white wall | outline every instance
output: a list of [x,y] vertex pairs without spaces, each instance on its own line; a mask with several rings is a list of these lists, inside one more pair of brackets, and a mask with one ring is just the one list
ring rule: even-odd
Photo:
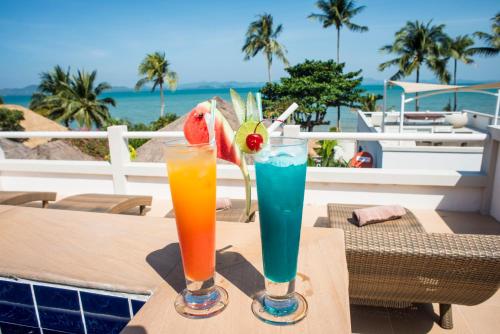
[[381,167],[392,169],[402,168],[407,169],[434,169],[439,170],[443,169],[465,171],[480,171],[482,159],[483,149],[478,147],[463,148],[457,147],[431,147],[428,149],[425,147],[416,147],[409,149],[403,147],[399,148],[395,147],[383,147],[383,159]]
[[467,127],[473,128],[476,129],[483,131],[488,131],[488,126],[492,125],[494,122],[494,116],[489,114],[482,113],[468,110],[464,111],[467,112],[468,116],[468,120]]
[[[438,209],[460,211],[479,211],[487,177],[479,173],[461,173],[453,171],[433,171],[329,168],[312,168],[308,168],[305,198],[305,204],[347,203],[372,204],[400,204],[410,208]],[[88,162],[80,168],[73,167],[72,162],[60,161],[51,171],[48,167],[28,170],[27,166],[37,162],[17,161],[17,167],[6,159],[0,165],[2,190],[12,190],[55,191],[62,196],[89,192],[114,193],[111,171],[99,162]],[[161,163],[130,163],[124,169],[126,176],[126,193],[151,195],[157,198],[170,198],[168,182],[165,165]],[[243,180],[238,167],[230,165],[218,165],[217,193],[219,197],[244,198]],[[250,166],[251,178],[255,180],[254,169]],[[256,198],[255,183],[252,196]],[[62,167],[68,162],[67,168]]]
[[[381,168],[383,160],[384,159],[383,154],[382,147],[379,141],[359,141],[357,144],[358,148],[361,147],[365,151],[370,153],[374,157],[374,161],[373,166],[376,168]],[[375,129],[367,119],[364,112],[358,110],[357,132],[370,132],[374,133],[377,132]]]
[[[363,147],[364,150],[370,152],[374,157],[374,166],[378,168],[397,169],[431,169],[440,170],[444,169],[464,171],[480,171],[481,167],[483,148],[479,147],[439,146],[416,146],[414,141],[359,141],[358,145]],[[381,112],[370,113],[358,112],[357,132],[377,132],[366,115],[370,115],[374,114],[378,117],[381,117]],[[491,116],[485,114],[470,112],[468,118],[471,126],[482,129],[486,131],[488,125],[491,121]],[[388,113],[391,117],[396,113]]]

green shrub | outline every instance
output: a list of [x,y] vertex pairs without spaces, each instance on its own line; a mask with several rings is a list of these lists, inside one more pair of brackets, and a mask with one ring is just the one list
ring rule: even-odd
[[[24,131],[24,129],[21,125],[20,122],[24,120],[24,115],[22,111],[17,110],[13,110],[5,108],[0,108],[0,131]],[[18,139],[15,141],[23,141],[26,139]]]
[[81,139],[70,139],[66,140],[69,144],[77,148],[84,153],[100,160],[105,160],[105,156],[109,156],[109,152],[108,141],[105,139],[79,138]]

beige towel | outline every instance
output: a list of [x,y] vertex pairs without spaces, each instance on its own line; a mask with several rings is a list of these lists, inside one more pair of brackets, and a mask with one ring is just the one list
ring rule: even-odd
[[402,206],[396,205],[387,205],[385,206],[378,206],[359,209],[353,211],[353,217],[357,219],[358,226],[363,226],[365,225],[397,219],[401,217],[406,214],[406,210]]
[[216,201],[216,210],[222,210],[226,209],[231,208],[231,200],[228,198],[217,198]]

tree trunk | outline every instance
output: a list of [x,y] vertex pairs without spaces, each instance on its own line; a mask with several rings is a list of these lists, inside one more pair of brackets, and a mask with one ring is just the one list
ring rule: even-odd
[[160,117],[163,117],[164,113],[165,106],[164,97],[163,87],[162,83],[159,84],[160,92],[161,106],[160,113]]
[[[418,95],[420,94],[416,93],[415,96],[415,111],[419,111],[419,104]],[[418,74],[420,74],[419,67],[417,67],[416,74],[416,83],[419,83],[419,79],[420,75]]]
[[340,59],[339,61],[339,57],[340,41],[340,28],[337,28],[337,63],[339,63]]
[[271,83],[271,63],[268,58],[267,62],[268,78],[268,82]]
[[340,132],[341,130],[341,122],[340,124],[341,117],[341,113],[340,106],[341,105],[337,106],[337,131]]
[[[457,61],[458,60],[454,59],[454,83],[452,84],[456,85],[457,81]],[[455,90],[454,95],[454,105],[452,110],[455,111],[457,110],[457,93]]]

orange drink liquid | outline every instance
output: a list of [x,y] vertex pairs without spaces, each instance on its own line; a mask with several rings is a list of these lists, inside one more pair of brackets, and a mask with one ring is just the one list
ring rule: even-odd
[[207,144],[202,145],[171,147],[166,150],[167,167],[171,193],[174,208],[185,278],[192,281],[206,281],[214,276],[215,266],[215,221],[216,199],[216,148]]

